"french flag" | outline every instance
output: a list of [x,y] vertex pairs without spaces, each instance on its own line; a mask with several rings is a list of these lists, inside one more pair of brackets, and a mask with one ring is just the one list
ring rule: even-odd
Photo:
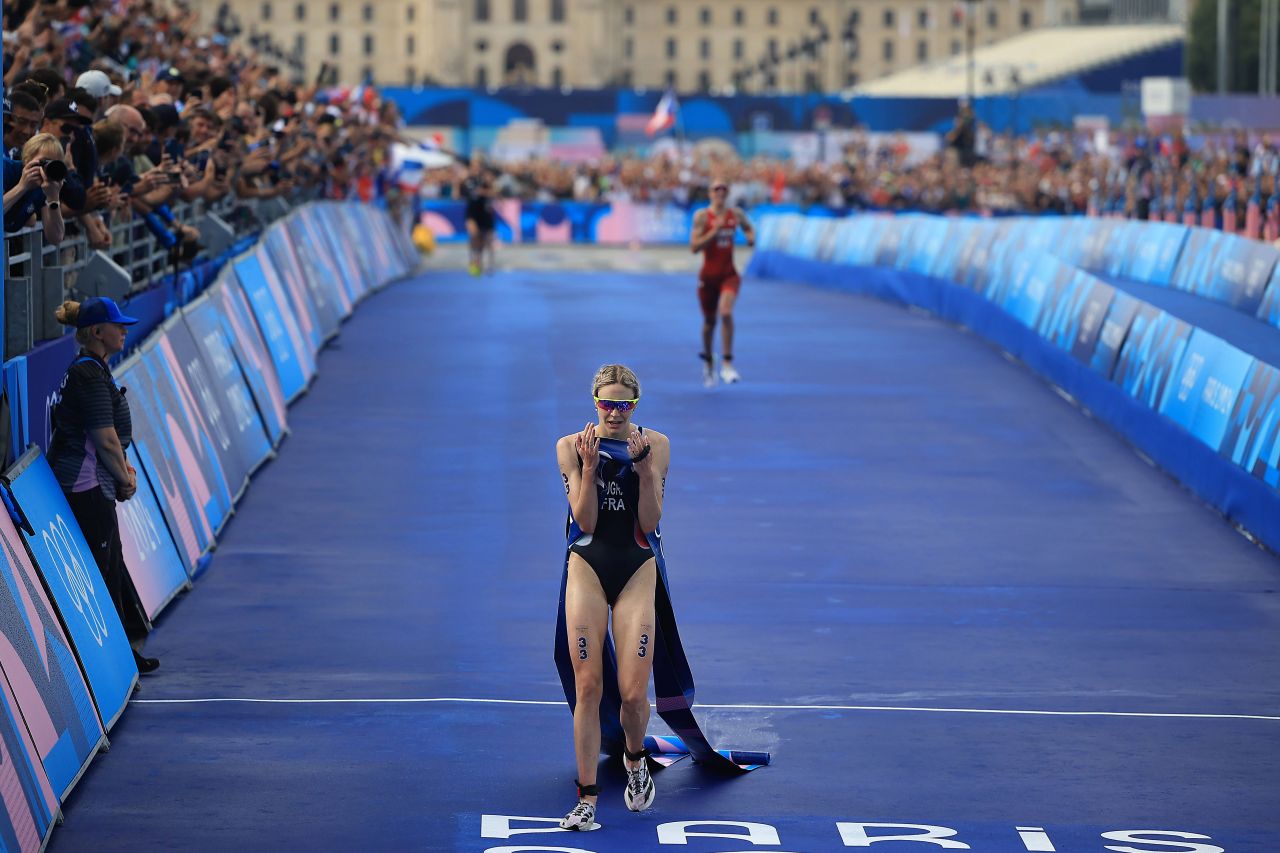
[[660,100],[653,115],[646,125],[646,135],[653,136],[657,133],[674,125],[679,107],[678,102],[673,92],[667,91]]

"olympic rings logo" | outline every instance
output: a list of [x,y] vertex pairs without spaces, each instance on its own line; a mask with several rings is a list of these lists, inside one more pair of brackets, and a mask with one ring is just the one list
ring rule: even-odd
[[42,541],[69,596],[73,607],[80,613],[98,645],[103,647],[108,631],[108,625],[96,597],[96,591],[67,522],[58,514],[46,530],[41,531]]

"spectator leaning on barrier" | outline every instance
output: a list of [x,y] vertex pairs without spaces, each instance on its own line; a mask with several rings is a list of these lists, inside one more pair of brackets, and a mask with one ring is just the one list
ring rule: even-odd
[[117,386],[108,365],[108,359],[123,349],[128,327],[139,321],[124,314],[112,299],[95,297],[80,303],[66,301],[55,313],[59,323],[77,328],[74,336],[82,349],[65,373],[52,412],[53,432],[47,457],[90,548],[132,646],[136,666],[142,674],[155,671],[160,661],[142,656],[137,650],[151,628],[125,564],[115,503],[133,498],[137,489],[137,474],[125,456],[132,439],[132,420],[124,389]]
[[21,231],[38,212],[43,228],[44,239],[47,243],[57,245],[65,237],[65,226],[61,209],[60,196],[68,171],[61,144],[54,135],[41,133],[30,138],[23,147],[21,162],[4,158],[4,202],[5,232]]

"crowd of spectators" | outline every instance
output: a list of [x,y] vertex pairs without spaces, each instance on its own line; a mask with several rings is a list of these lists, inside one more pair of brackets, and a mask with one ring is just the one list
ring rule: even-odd
[[[793,160],[762,157],[743,159],[690,143],[682,154],[671,149],[649,157],[621,155],[575,164],[539,158],[501,164],[496,189],[499,196],[541,201],[621,201],[686,204],[704,201],[706,189],[714,179],[730,182],[732,200],[748,208],[763,204],[819,205],[839,209],[987,214],[1081,214],[1182,222],[1237,231],[1274,240],[1280,237],[1280,151],[1271,136],[1240,133],[1197,138],[1193,145],[1184,135],[1107,134],[1103,145],[1094,132],[1049,132],[1018,137],[994,134],[980,124],[970,133],[940,136],[934,149],[921,152],[903,136],[876,138],[855,134],[831,161],[799,164]],[[424,193],[447,197],[453,178],[446,168],[424,176]]]
[[139,217],[177,260],[191,260],[200,250],[197,230],[181,218],[179,202],[283,198],[290,201],[372,195],[400,120],[392,103],[383,103],[372,89],[336,90],[305,83],[277,65],[217,33],[204,33],[196,13],[178,0],[4,0],[4,221],[7,234],[40,223],[46,243],[60,243],[69,233],[83,233],[92,248],[111,249],[113,219]]

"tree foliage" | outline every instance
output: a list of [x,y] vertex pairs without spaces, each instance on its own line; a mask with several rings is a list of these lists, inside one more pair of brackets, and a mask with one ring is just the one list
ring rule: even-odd
[[1216,92],[1218,85],[1217,75],[1218,3],[1229,2],[1227,53],[1227,91],[1246,92],[1258,92],[1260,51],[1261,0],[1195,0],[1190,18],[1187,51],[1187,75],[1194,90],[1202,92]]

